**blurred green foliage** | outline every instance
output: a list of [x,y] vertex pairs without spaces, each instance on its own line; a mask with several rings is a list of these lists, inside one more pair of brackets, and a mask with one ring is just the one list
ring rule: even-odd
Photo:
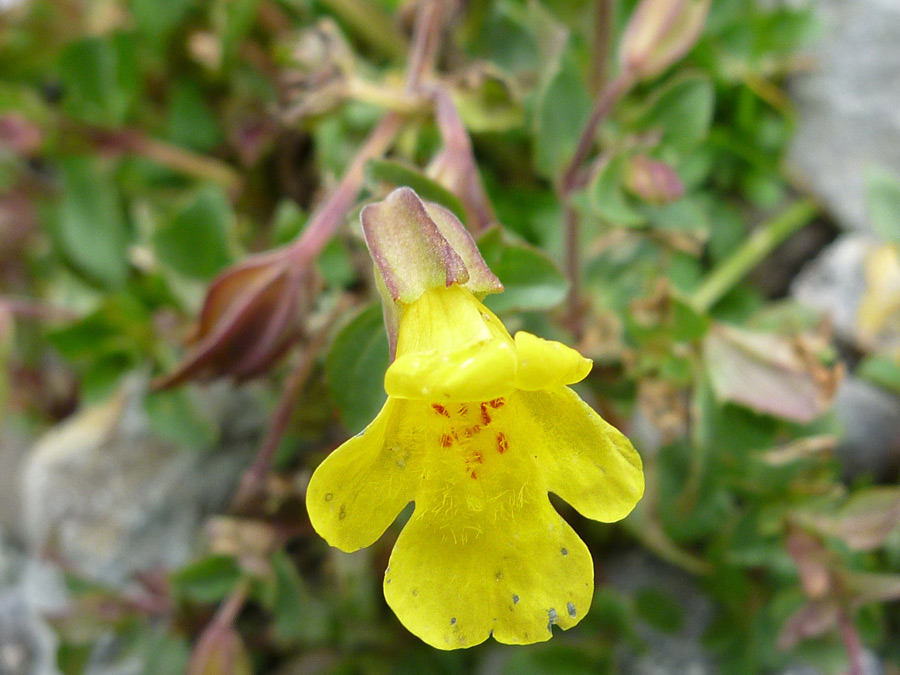
[[[779,314],[763,292],[746,283],[728,285],[708,310],[693,301],[698,290],[745,246],[753,222],[763,229],[796,198],[782,161],[796,121],[782,83],[801,63],[801,49],[819,34],[811,12],[756,0],[715,0],[697,45],[673,67],[628,91],[597,131],[599,150],[570,201],[580,223],[580,328],[573,337],[566,300],[570,288],[563,205],[557,189],[601,85],[616,71],[615,46],[636,2],[617,2],[605,50],[598,48],[591,18],[598,1],[478,0],[454,12],[441,54],[440,75],[467,129],[497,223],[479,235],[478,246],[508,290],[486,302],[510,324],[579,344],[597,365],[582,390],[612,422],[627,429],[637,418],[653,432],[635,439],[647,465],[648,493],[636,512],[615,529],[574,521],[602,570],[609,555],[638,546],[695,576],[717,613],[703,641],[726,673],[758,673],[807,659],[835,674],[847,666],[837,630],[790,623],[807,602],[828,600],[845,612],[864,640],[900,667],[900,613],[885,601],[900,594],[899,493],[870,502],[859,516],[881,524],[862,548],[842,525],[841,507],[876,490],[864,479],[847,486],[829,449],[840,432],[824,404],[790,413],[798,391],[812,391],[828,404],[838,375],[817,321],[789,308]],[[129,371],[162,372],[173,367],[209,280],[231,263],[294,239],[345,169],[386,104],[408,116],[390,157],[368,162],[363,200],[404,183],[473,222],[465,196],[427,170],[443,140],[428,107],[405,99],[400,84],[412,19],[411,4],[379,0],[34,0],[0,12],[0,291],[71,309],[78,318],[57,324],[23,323],[0,383],[17,415],[47,427],[59,416],[42,396],[7,383],[12,373],[41,375],[50,354],[78,389],[78,403],[102,400]],[[287,535],[266,552],[203,555],[168,578],[171,607],[162,622],[127,604],[108,622],[89,599],[116,593],[72,582],[91,630],[61,621],[59,666],[66,675],[80,673],[93,640],[111,628],[152,673],[181,673],[216,604],[249,579],[249,607],[236,623],[258,673],[618,673],[622,654],[645,650],[639,626],[677,635],[687,620],[676,599],[652,585],[627,593],[599,583],[594,609],[581,625],[547,644],[515,649],[488,644],[463,653],[437,653],[404,632],[382,602],[379,579],[397,527],[370,550],[347,557],[330,550],[304,526],[302,504],[294,493],[273,509],[240,520]],[[363,308],[345,319],[321,354],[278,458],[282,474],[304,476],[340,437],[362,429],[381,406],[388,347],[355,212],[317,258],[315,318],[339,296],[353,295]],[[764,410],[741,398],[716,398],[704,356],[713,328],[723,321],[748,335],[723,344],[737,379],[750,368],[782,372]],[[159,436],[190,448],[214,445],[218,434],[190,390],[149,395],[144,405]],[[645,198],[628,178],[639,155],[673,170],[684,193],[662,204]],[[897,180],[880,172],[869,175],[873,224],[896,242]],[[790,546],[799,529],[816,537],[828,580],[820,598],[804,593],[807,557]],[[860,374],[900,392],[896,355],[871,354]],[[783,364],[746,354],[758,331],[803,355]],[[285,380],[283,366],[275,366],[260,385],[273,398]],[[0,312],[0,367],[13,338]]]

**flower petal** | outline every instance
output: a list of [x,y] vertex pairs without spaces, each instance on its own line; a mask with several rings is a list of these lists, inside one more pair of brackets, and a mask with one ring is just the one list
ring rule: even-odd
[[[307,510],[314,529],[331,545],[348,552],[369,546],[376,541],[413,497],[421,476],[422,445],[414,435],[415,428],[414,411],[406,410],[407,402],[388,399],[381,412],[362,433],[350,439],[329,455],[313,474],[306,493]],[[399,433],[398,422],[403,422],[404,435]]]
[[572,390],[565,386],[550,390],[517,393],[513,402],[520,414],[513,416],[519,426],[517,434],[528,438],[548,489],[558,495],[586,517],[603,522],[615,522],[627,516],[644,493],[644,481],[641,459],[629,440],[619,431],[604,420]]
[[514,385],[517,359],[513,341],[500,321],[466,289],[454,285],[447,288],[434,288],[423,293],[419,299],[403,308],[397,340],[397,357],[385,374],[385,388],[389,396],[434,401],[472,401],[487,400],[510,394]]
[[524,390],[532,390],[545,389],[579,382],[587,376],[593,365],[591,360],[584,357],[577,351],[559,342],[546,340],[524,331],[518,331],[515,336],[515,342],[518,358],[518,368],[516,376],[516,388]]
[[434,504],[417,504],[416,511],[398,539],[385,575],[384,590],[387,602],[407,629],[435,648],[454,649],[479,644],[491,636],[503,643],[527,644],[550,639],[554,623],[565,629],[577,624],[589,609],[593,590],[593,566],[588,549],[569,525],[556,513],[540,486],[533,484],[518,492],[512,502],[502,495],[500,499],[515,508],[450,513],[434,509]]

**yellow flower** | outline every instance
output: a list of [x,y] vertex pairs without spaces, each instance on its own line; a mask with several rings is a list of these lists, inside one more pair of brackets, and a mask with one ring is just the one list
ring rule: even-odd
[[384,579],[385,599],[404,625],[428,644],[444,650],[472,646],[492,636],[499,642],[525,644],[550,639],[554,623],[565,629],[574,625],[587,613],[593,594],[593,564],[587,547],[551,505],[547,492],[554,492],[589,519],[614,522],[628,515],[643,493],[642,462],[629,441],[566,386],[584,379],[592,363],[565,345],[519,331],[513,339],[497,317],[461,283],[451,282],[433,284],[409,301],[395,300],[392,310],[397,315],[396,358],[385,373],[386,405],[367,429],[338,448],[316,470],[307,489],[307,506],[313,526],[330,544],[348,552],[373,544],[411,501],[416,507],[395,544]]

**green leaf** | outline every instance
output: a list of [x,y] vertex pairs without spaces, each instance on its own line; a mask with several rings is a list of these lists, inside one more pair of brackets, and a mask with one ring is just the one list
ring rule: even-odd
[[56,210],[54,228],[56,244],[65,258],[82,273],[93,281],[109,287],[120,287],[127,277],[129,266],[127,254],[129,233],[116,189],[112,180],[99,166],[97,160],[87,157],[70,157],[63,160],[61,166],[62,188],[62,198]]
[[636,612],[642,619],[655,628],[666,633],[674,633],[680,630],[684,622],[684,617],[682,609],[674,598],[655,588],[645,587],[637,590],[634,597]]
[[163,2],[156,0],[129,0],[131,13],[139,30],[158,43],[162,43],[173,31],[185,16],[193,4],[193,0],[167,0]]
[[539,45],[533,32],[526,24],[526,16],[511,3],[496,2],[488,5],[488,13],[476,37],[472,42],[471,48],[476,55],[497,65],[510,73],[533,70],[540,66],[539,55]]
[[151,430],[157,435],[178,445],[200,450],[213,448],[219,437],[219,428],[215,421],[190,392],[183,389],[153,392],[145,397],[143,402],[148,418]]
[[900,396],[900,362],[885,356],[868,356],[859,364],[856,375]]
[[714,92],[712,83],[706,75],[694,74],[675,79],[658,92],[635,121],[634,125],[637,131],[648,131],[657,129],[662,131],[662,144],[673,148],[681,154],[687,154],[705,139],[709,132],[714,106]]
[[224,4],[223,23],[221,30],[222,50],[225,55],[234,55],[240,43],[249,33],[255,21],[260,0],[231,0]]
[[604,220],[613,225],[635,227],[644,225],[647,221],[647,217],[631,203],[623,188],[626,160],[625,156],[618,156],[610,161],[598,171],[591,186],[589,194],[593,211]]
[[568,282],[555,263],[539,249],[523,243],[504,243],[500,228],[493,228],[480,237],[478,245],[484,259],[506,288],[502,293],[487,296],[483,302],[494,312],[518,311],[535,311],[551,309],[564,300],[568,291]]
[[454,213],[465,224],[466,218],[464,206],[458,197],[438,183],[416,169],[397,161],[387,160],[371,160],[367,165],[367,172],[370,178],[375,181],[382,181],[398,187],[405,186],[412,188],[423,200],[436,202],[444,206]]
[[542,176],[552,180],[558,178],[573,156],[580,134],[590,114],[591,100],[582,81],[574,58],[569,50],[563,56],[556,72],[552,75],[539,94],[536,107],[535,167]]
[[223,132],[214,112],[205,102],[201,91],[197,84],[189,80],[180,80],[173,86],[167,124],[167,135],[176,144],[202,152],[210,151],[221,143],[224,137]]
[[583,649],[568,645],[555,645],[542,645],[529,650],[519,650],[512,654],[501,671],[502,675],[532,675],[536,673],[543,675],[595,675],[600,672],[607,672],[599,668],[595,657],[588,656]]
[[643,205],[641,211],[652,227],[663,230],[686,232],[698,236],[706,237],[712,228],[708,217],[700,200],[693,196],[688,196],[663,206]]
[[374,419],[386,399],[383,384],[384,374],[389,364],[389,349],[380,305],[376,303],[363,310],[338,333],[326,360],[326,376],[330,390],[346,427],[353,433],[359,432]]
[[84,38],[69,45],[62,54],[59,61],[59,73],[64,93],[63,105],[68,114],[92,125],[115,126],[125,122],[137,97],[140,82],[135,50],[135,42],[132,36],[118,34],[113,36]]
[[169,675],[173,673],[181,673],[186,671],[190,654],[190,647],[188,641],[183,637],[170,635],[164,630],[159,628],[147,637],[143,651],[144,659],[144,666],[143,675]]
[[233,557],[225,555],[211,555],[177,571],[172,575],[171,580],[177,594],[201,603],[212,603],[220,601],[230,594],[240,580],[242,573],[239,565]]
[[659,452],[659,470],[660,516],[666,531],[675,541],[694,541],[714,534],[723,528],[729,513],[729,495],[720,489],[712,472],[703,467],[698,475],[698,458],[693,456],[699,450],[679,441],[665,447]]
[[870,167],[866,170],[865,175],[868,209],[874,230],[884,239],[895,242],[900,242],[900,177],[893,173],[885,170]]
[[344,242],[337,238],[333,238],[325,246],[319,255],[316,262],[317,266],[329,287],[347,288],[353,285],[357,280],[357,272],[352,260],[350,252]]
[[328,624],[324,606],[313,598],[290,558],[283,550],[278,550],[270,557],[276,580],[276,591],[274,611],[274,629],[276,641],[290,643],[299,640],[313,642],[322,640],[327,636]]
[[159,258],[178,272],[189,277],[207,279],[213,276],[232,260],[228,250],[228,231],[233,218],[231,206],[223,189],[212,186],[206,186],[200,190],[188,204],[179,210],[169,222],[164,224],[153,234],[152,241]]

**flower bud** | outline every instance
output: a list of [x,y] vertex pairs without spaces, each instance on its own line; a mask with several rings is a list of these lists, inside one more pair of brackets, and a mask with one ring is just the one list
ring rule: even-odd
[[367,245],[376,267],[376,280],[384,304],[386,325],[393,355],[398,321],[397,303],[412,303],[428,290],[458,284],[479,297],[504,290],[502,284],[485,263],[471,235],[453,213],[440,205],[422,201],[412,189],[404,186],[393,191],[382,201],[365,207],[360,215]]
[[627,166],[625,176],[625,187],[632,193],[647,202],[657,205],[664,205],[681,198],[684,193],[684,187],[679,177],[672,167],[665,163],[648,157],[644,155],[637,155],[630,159]]
[[502,285],[486,264],[470,234],[452,212],[438,204],[423,202],[412,189],[404,187],[394,190],[384,201],[363,208],[361,219],[366,241],[379,273],[393,302],[411,303],[431,288],[459,284],[478,296],[502,291]]
[[152,388],[166,388],[178,385],[188,380],[229,376],[240,381],[262,373],[281,357],[297,337],[301,326],[306,295],[304,291],[305,268],[297,267],[288,254],[289,248],[270,253],[254,256],[226,270],[211,283],[193,336],[191,349],[175,371],[155,381]]
[[684,55],[694,46],[702,31],[710,4],[710,0],[642,0],[629,19],[620,46],[620,60],[625,71],[638,79],[648,79],[658,75]]

